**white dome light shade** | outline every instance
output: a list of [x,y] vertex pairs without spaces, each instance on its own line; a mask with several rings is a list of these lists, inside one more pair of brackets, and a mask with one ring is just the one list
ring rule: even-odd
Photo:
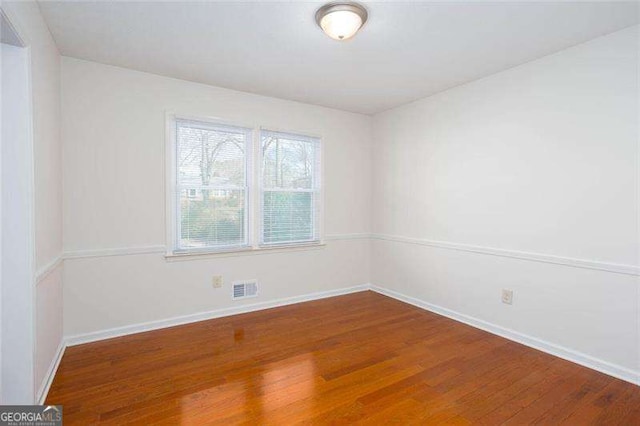
[[349,11],[337,11],[325,15],[321,20],[320,25],[324,32],[330,37],[336,40],[343,40],[348,39],[354,35],[362,25],[362,21],[359,15]]
[[317,11],[316,16],[317,23],[328,36],[336,40],[345,40],[353,37],[366,21],[367,17],[367,12],[363,7],[355,3],[332,3],[324,6]]

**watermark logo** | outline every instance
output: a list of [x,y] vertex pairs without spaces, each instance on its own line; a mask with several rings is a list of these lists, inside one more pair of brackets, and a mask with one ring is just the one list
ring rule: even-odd
[[0,406],[0,426],[62,426],[62,405],[51,405],[47,406],[43,405],[8,405],[6,406]]

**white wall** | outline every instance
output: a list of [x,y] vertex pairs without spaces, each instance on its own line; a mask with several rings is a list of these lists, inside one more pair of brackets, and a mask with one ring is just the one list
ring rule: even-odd
[[[580,353],[622,375],[632,375],[639,369],[638,276],[535,261],[534,257],[575,265],[580,258],[585,266],[633,272],[638,266],[638,27],[633,27],[378,115],[374,116],[373,232],[379,236],[372,243],[372,282],[422,301]],[[514,305],[500,304],[501,288],[514,289]],[[502,249],[498,256],[485,253]]]
[[59,127],[60,119],[60,57],[54,42],[40,13],[39,6],[33,1],[23,1],[19,2],[3,1],[2,6],[30,50],[33,122],[35,203],[36,277],[36,331],[35,384],[37,392],[41,388],[56,355],[56,351],[62,339],[62,262],[60,262],[62,251],[62,188],[61,147]]
[[[370,136],[371,117],[228,90],[70,58],[62,58],[62,123],[64,175],[64,247],[71,257],[65,261],[65,334],[74,335],[223,308],[363,284],[369,281],[369,243],[367,239],[348,238],[350,234],[370,233]],[[165,242],[165,115],[166,111],[195,116],[217,117],[242,124],[255,124],[322,136],[324,146],[325,186],[325,233],[342,238],[329,240],[325,247],[303,251],[209,258],[174,262],[166,261],[162,253]],[[257,299],[231,302],[230,285],[233,280],[256,278],[260,281],[260,294]],[[224,289],[212,289],[211,277],[219,274],[224,276]],[[140,250],[152,253],[134,254]]]

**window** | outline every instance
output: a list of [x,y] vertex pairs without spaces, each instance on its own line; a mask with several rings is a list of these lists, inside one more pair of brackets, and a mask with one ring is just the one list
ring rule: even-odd
[[251,130],[238,127],[215,125],[210,123],[182,120],[177,120],[175,124],[176,137],[176,231],[176,250],[198,250],[231,248],[249,245],[248,224],[248,209],[249,191],[247,167],[251,149]]
[[319,147],[320,143],[318,139],[270,131],[261,131],[261,142],[262,167],[261,176],[261,244],[268,245],[319,241],[319,231],[318,226],[320,194],[319,163],[320,157]]
[[[320,175],[320,138],[263,130],[256,132],[249,128],[218,124],[202,120],[176,118],[172,116],[168,121],[171,140],[167,165],[171,171],[168,175],[168,203],[170,222],[171,253],[209,252],[243,250],[320,243],[321,182]],[[252,181],[260,184],[254,187]]]

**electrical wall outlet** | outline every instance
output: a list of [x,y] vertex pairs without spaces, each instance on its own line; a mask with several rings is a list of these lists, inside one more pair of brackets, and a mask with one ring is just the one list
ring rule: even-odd
[[503,289],[502,292],[502,303],[511,305],[513,302],[513,291],[508,289]]
[[213,276],[212,283],[214,288],[221,288],[223,285],[223,276],[219,275],[215,276]]

